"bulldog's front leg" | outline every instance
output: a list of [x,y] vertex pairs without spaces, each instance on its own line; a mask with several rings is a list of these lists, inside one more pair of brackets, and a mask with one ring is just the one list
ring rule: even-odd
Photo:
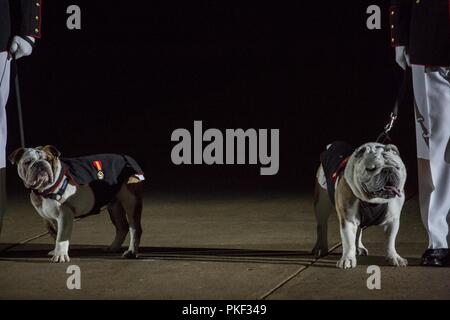
[[356,255],[356,236],[358,227],[356,223],[352,221],[343,219],[340,223],[340,232],[342,241],[342,245],[343,251],[341,259],[338,261],[337,266],[342,269],[346,269],[355,268],[357,264]]
[[386,260],[392,265],[398,267],[404,267],[408,265],[408,261],[400,256],[397,252],[395,247],[395,243],[396,237],[398,233],[399,227],[399,219],[397,218],[390,221],[384,225],[384,230],[386,238]]
[[59,211],[57,221],[57,234],[55,247],[52,259],[51,261],[54,263],[62,263],[69,262],[70,260],[68,252],[69,250],[69,243],[71,236],[73,224],[74,215],[71,209],[64,206],[60,206],[57,211]]

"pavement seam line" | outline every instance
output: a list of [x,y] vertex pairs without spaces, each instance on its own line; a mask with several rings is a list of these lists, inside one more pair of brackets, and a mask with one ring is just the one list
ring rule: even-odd
[[[1,250],[0,249],[0,253],[4,253],[12,249],[21,245],[23,245],[35,240],[39,239],[45,236],[50,234],[49,232],[45,232],[31,237],[24,240],[20,242],[12,244],[9,246]],[[78,222],[79,221],[83,219],[75,219],[74,222]]]
[[335,250],[341,246],[341,243],[338,243],[332,247],[328,252],[327,255],[314,259],[310,264],[303,266],[288,277],[280,282],[274,287],[258,298],[258,300],[265,300],[271,295],[281,288],[289,282],[318,262],[320,260],[328,256]]
[[9,246],[1,250],[0,249],[0,253],[2,253],[6,252],[11,249],[16,247],[27,243],[45,236],[49,234],[49,232],[45,232],[38,235],[34,236],[30,238],[28,238],[18,243],[12,244]]
[[[290,276],[281,282],[273,288],[260,297],[258,300],[264,300],[274,293],[279,289],[285,285],[290,281],[299,275],[304,271],[318,262],[322,259],[327,257],[328,256],[335,250],[341,246],[343,244],[340,242],[335,245],[328,251],[327,255],[321,257],[314,260],[309,264],[300,268],[300,269],[296,271]],[[408,199],[405,203],[408,202],[414,198],[414,196]]]

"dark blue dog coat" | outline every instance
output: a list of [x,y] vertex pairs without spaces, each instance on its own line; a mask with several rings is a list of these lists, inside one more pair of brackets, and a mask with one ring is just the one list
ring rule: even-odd
[[134,159],[126,155],[108,154],[102,154],[76,158],[61,158],[62,169],[61,174],[54,186],[58,186],[65,179],[60,190],[55,194],[56,190],[49,189],[37,194],[46,198],[50,198],[55,200],[59,200],[66,190],[69,181],[77,185],[88,185],[92,188],[95,198],[95,205],[89,214],[98,214],[103,207],[114,200],[122,185],[130,176],[137,175],[143,175],[143,171]]

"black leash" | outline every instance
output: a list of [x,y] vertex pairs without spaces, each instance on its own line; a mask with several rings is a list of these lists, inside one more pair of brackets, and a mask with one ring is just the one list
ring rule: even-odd
[[399,110],[399,106],[402,105],[404,100],[407,95],[408,84],[408,80],[411,76],[411,68],[407,67],[404,73],[404,77],[401,85],[398,92],[394,107],[391,113],[388,121],[384,128],[382,133],[377,138],[376,142],[384,144],[392,142],[392,140],[389,134],[393,129],[398,118]]
[[22,104],[20,90],[19,74],[18,69],[18,64],[16,59],[14,55],[13,62],[14,60],[15,70],[15,88],[17,107],[18,112],[18,116],[20,135],[21,147],[25,149],[25,138],[23,120],[22,108]]
[[18,64],[16,58],[12,54],[8,52],[7,61],[6,59],[5,63],[1,72],[0,81],[0,85],[2,85],[4,80],[5,81],[10,81],[10,79],[4,79],[4,78],[6,71],[7,65],[11,59],[14,63],[15,71],[15,89],[17,106],[18,114],[19,128],[20,132],[21,146],[23,148],[25,148],[25,139],[23,122],[22,105],[20,90],[20,86],[18,70]]
[[[383,131],[377,138],[376,142],[384,144],[393,142],[389,134],[393,128],[398,118],[399,108],[403,103],[407,95],[408,84],[408,80],[412,78],[412,72],[410,67],[406,67],[406,69],[404,73],[404,77],[398,92],[394,107],[390,115],[389,121],[385,126]],[[424,133],[424,139],[428,133],[428,132],[423,122],[424,122],[423,116],[418,113],[418,121],[421,125]],[[414,191],[409,197],[405,199],[405,202],[408,202],[415,197],[418,193],[418,191]],[[419,111],[414,98],[415,109],[416,107],[416,112]]]

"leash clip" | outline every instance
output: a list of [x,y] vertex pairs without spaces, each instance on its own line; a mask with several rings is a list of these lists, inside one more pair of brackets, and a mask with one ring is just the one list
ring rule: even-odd
[[392,129],[398,116],[393,113],[392,114],[391,112],[390,119],[389,123],[385,126],[384,131],[386,134],[390,132]]

